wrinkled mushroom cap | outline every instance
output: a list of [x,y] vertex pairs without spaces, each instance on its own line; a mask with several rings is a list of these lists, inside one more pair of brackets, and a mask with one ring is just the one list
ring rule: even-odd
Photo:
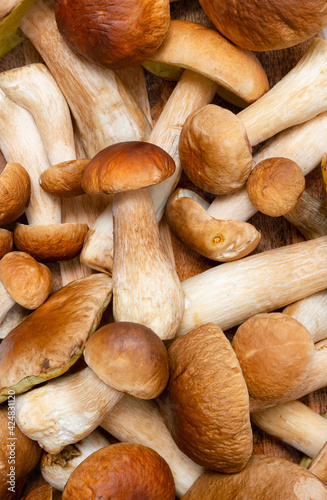
[[195,185],[208,192],[219,195],[233,193],[244,185],[251,171],[252,165],[252,149],[248,139],[246,129],[242,122],[235,114],[228,110],[215,105],[210,104],[193,112],[185,121],[180,137],[179,150],[182,167],[186,174]]
[[84,191],[81,186],[82,176],[84,171],[90,160],[88,159],[78,159],[76,160],[66,161],[51,166],[42,172],[40,176],[40,184],[43,190],[44,190],[51,195],[64,198],[68,198],[76,196],[83,195]]
[[103,448],[92,454],[81,463],[70,476],[63,493],[62,500],[95,500],[99,498],[121,500],[133,499],[152,500],[175,500],[175,490],[173,478],[169,467],[163,458],[150,448],[138,444],[120,443]]
[[150,329],[140,324],[128,322],[119,322],[106,325],[98,330],[86,343],[84,354],[85,361],[96,374],[109,386],[118,390],[143,399],[154,399],[163,391],[167,384],[169,375],[168,356],[166,348],[158,336]]
[[288,315],[281,313],[265,313],[256,315],[249,319],[239,327],[231,343],[238,357],[250,396],[263,400],[280,399],[289,395],[304,381],[312,365],[314,353],[314,344],[311,336],[307,329],[295,319]]
[[112,285],[111,280],[106,274],[96,274],[70,283],[53,294],[48,300],[8,334],[0,345],[0,402],[7,400],[9,388],[15,390],[16,394],[25,392],[35,385],[65,373],[69,368],[81,355],[86,341],[93,333],[99,324],[101,317],[111,298]]
[[193,250],[210,259],[222,262],[232,261],[244,257],[253,251],[259,245],[261,238],[261,233],[257,231],[254,226],[245,222],[229,220],[218,220],[209,215],[193,196],[192,192],[188,190],[179,189],[171,195],[168,201],[165,214],[168,224],[175,234],[177,236]]
[[31,187],[29,174],[27,172],[19,163],[8,163],[0,176],[0,224],[7,224],[15,220],[24,213],[30,197]]
[[38,262],[27,253],[14,251],[6,254],[0,261],[0,280],[11,297],[16,302],[27,309],[36,309],[46,300],[50,293],[52,285],[52,275],[50,270],[44,265]]
[[265,51],[281,49],[297,45],[313,36],[327,25],[327,5],[325,1],[307,0],[290,0],[286,2],[279,0],[260,0],[260,2],[254,2],[250,0],[199,0],[204,11],[219,31],[227,38],[240,47],[255,51]]
[[325,500],[327,496],[327,488],[318,478],[309,472],[305,468],[281,458],[269,456],[253,455],[245,468],[240,472],[230,475],[207,471],[198,478],[181,500],[262,500],[266,499],[304,500]]
[[1,228],[0,229],[0,258],[1,258],[7,253],[13,250],[13,234],[9,231],[5,229]]
[[88,226],[84,224],[65,223],[65,224],[31,225],[17,224],[14,230],[14,242],[17,249],[32,255],[37,261],[56,262],[66,260],[70,260],[76,257],[80,252],[82,248],[84,240],[88,231]]
[[252,452],[252,435],[249,412],[249,399],[247,390],[237,358],[229,342],[219,327],[211,322],[186,334],[174,342],[169,349],[170,377],[167,394],[167,402],[163,403],[162,407],[167,424],[176,443],[183,452],[195,462],[210,469],[231,473],[241,470],[247,464]]
[[145,142],[131,141],[112,145],[99,152],[90,162],[84,172],[82,182],[82,186],[85,192],[93,194],[102,193],[112,193],[139,189],[160,183],[171,176],[175,170],[175,163],[171,156],[158,146]]
[[262,161],[255,166],[248,179],[247,184],[247,191],[251,202],[258,210],[267,215],[274,217],[278,217],[287,214],[298,202],[305,187],[305,177],[300,167],[293,161],[286,158],[270,158]]

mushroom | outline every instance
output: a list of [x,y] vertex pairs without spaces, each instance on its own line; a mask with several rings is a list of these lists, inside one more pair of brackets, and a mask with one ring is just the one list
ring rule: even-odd
[[301,169],[296,163],[289,159],[285,158],[271,158],[262,161],[257,164],[252,171],[247,181],[246,187],[251,202],[261,212],[272,217],[278,217],[286,214],[296,206],[305,188],[305,178]]
[[13,237],[12,233],[8,230],[1,228],[0,229],[0,259],[6,254],[11,251],[12,251],[13,247]]
[[253,442],[250,422],[248,393],[238,360],[226,337],[217,325],[208,322],[175,341],[169,348],[170,379],[166,398],[161,406],[168,427],[178,447],[195,462],[210,469],[231,473],[239,471],[245,467],[251,455]]
[[7,334],[24,320],[30,312],[18,304],[16,302],[8,312],[0,324],[0,339],[3,339]]
[[276,0],[263,3],[243,2],[239,0],[226,1],[222,2],[205,0],[200,0],[200,4],[209,18],[220,32],[238,46],[255,51],[265,51],[281,49],[294,46],[308,39],[324,28],[327,23],[327,7],[325,3],[319,4],[313,1],[298,0],[294,10],[292,4],[281,4]]
[[69,478],[63,493],[63,500],[94,500],[98,498],[115,498],[119,500],[124,500],[128,498],[141,498],[145,500],[175,500],[175,494],[174,481],[169,467],[164,460],[156,451],[138,444],[124,443],[119,443],[108,446],[97,451],[83,461],[73,472]]
[[69,46],[82,56],[113,69],[135,66],[149,57],[161,44],[166,36],[170,21],[170,13],[169,0],[147,0],[139,4],[130,0],[123,3],[113,1],[109,3],[103,1],[95,6],[90,13],[88,2],[84,0],[73,0],[68,3],[64,0],[55,0],[55,12],[58,29]]
[[251,225],[243,222],[228,220],[230,221],[222,221],[215,219],[206,213],[206,209],[210,206],[207,202],[193,192],[185,189],[178,189],[171,196],[168,201],[165,214],[168,223],[173,232],[185,243],[195,251],[208,258],[214,260],[224,262],[240,259],[253,251],[259,245],[261,238],[261,234]]
[[153,144],[132,141],[109,146],[95,156],[88,165],[83,175],[82,186],[87,193],[115,193],[113,202],[115,245],[113,268],[113,310],[115,321],[130,321],[148,326],[162,339],[174,338],[183,314],[184,300],[179,280],[175,271],[161,246],[158,227],[151,198],[147,187],[161,182],[171,176],[175,169],[175,162],[164,150]]
[[43,190],[47,192],[48,194],[62,198],[68,198],[81,195],[85,193],[81,186],[82,176],[84,171],[90,160],[88,159],[78,159],[74,160],[68,160],[51,166],[44,171],[40,176],[40,184]]
[[19,24],[26,11],[31,7],[31,0],[2,0],[0,8],[0,57],[2,57],[23,40],[21,33],[17,32]]
[[101,317],[111,298],[111,280],[107,275],[98,274],[74,282],[57,291],[42,305],[6,336],[0,346],[0,402],[5,401],[12,390],[17,394],[27,391],[35,385],[60,375],[66,371],[81,355],[86,341],[99,324]]
[[283,216],[298,229],[306,239],[313,239],[327,234],[327,210],[324,203],[310,195],[307,191],[304,191],[295,207]]
[[15,163],[8,163],[0,176],[0,224],[2,225],[7,224],[15,220],[24,213],[27,204],[30,197],[30,192],[31,188],[29,175],[22,165]]

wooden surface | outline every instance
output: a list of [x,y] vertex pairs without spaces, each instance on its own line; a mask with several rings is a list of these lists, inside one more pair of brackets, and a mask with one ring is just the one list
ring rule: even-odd
[[[249,221],[262,232],[262,240],[256,252],[259,252],[297,242],[303,241],[303,236],[283,218],[277,218],[273,219],[258,213]],[[292,68],[301,57],[308,46],[307,42],[291,49],[269,53],[257,54],[268,75],[271,87]],[[172,236],[176,265],[181,280],[207,269],[217,264],[189,250],[173,236]],[[254,427],[254,452],[275,455],[297,462],[301,459],[301,454],[290,447],[282,444]],[[173,82],[166,82],[147,73],[146,75],[153,122],[157,120],[163,107],[175,85]],[[193,20],[212,27],[210,22],[200,8],[197,0],[181,0],[171,5],[172,18]],[[325,201],[325,193],[319,169],[317,169],[306,178],[306,187],[312,195]],[[327,390],[322,390],[303,398],[303,401],[320,414],[327,412]],[[22,47],[17,47],[15,50],[0,60],[0,71],[24,64]],[[180,185],[194,189],[211,201],[214,197],[204,193],[194,187],[183,174]],[[237,108],[230,106],[217,96],[213,102],[237,112]],[[5,164],[0,155],[0,167]],[[227,332],[230,339],[234,332]]]

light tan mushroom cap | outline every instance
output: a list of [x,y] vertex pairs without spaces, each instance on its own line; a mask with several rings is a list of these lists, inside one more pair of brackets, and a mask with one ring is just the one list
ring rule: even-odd
[[175,172],[175,163],[171,156],[161,148],[153,144],[146,142],[131,141],[114,144],[104,149],[94,156],[85,170],[82,181],[82,186],[85,192],[92,194],[103,193],[113,194],[119,192],[131,190],[135,190],[157,184],[169,178]]
[[252,169],[252,149],[248,139],[245,127],[241,120],[230,111],[215,105],[210,104],[195,111],[187,118],[182,129],[179,145],[179,151],[182,167],[186,174],[195,185],[208,192],[219,195],[232,193],[239,189],[245,184]]
[[247,390],[237,358],[229,342],[219,327],[211,322],[192,331],[176,340],[169,349],[170,378],[167,394],[167,400],[162,407],[167,424],[176,443],[183,452],[195,462],[210,469],[231,473],[239,471],[247,464],[252,452],[252,435],[249,412],[249,399]]
[[251,202],[261,212],[272,217],[276,217],[284,215],[294,208],[298,202],[305,187],[305,178],[301,169],[296,163],[289,159],[285,158],[269,158],[258,163],[253,170],[250,175],[247,182],[247,191]]
[[168,358],[167,350],[160,338],[150,329],[140,324],[128,322],[119,322],[106,325],[98,330],[86,343],[84,354],[85,361],[101,380],[115,389],[143,399],[154,399],[163,391],[167,384],[169,375]]
[[38,262],[27,253],[14,251],[6,254],[0,261],[0,280],[11,297],[20,305],[27,309],[35,309],[45,302],[50,293],[52,285],[52,275],[50,270],[44,265]]
[[240,473],[229,475],[209,471],[202,474],[195,482],[181,500],[294,500],[327,500],[327,488],[318,478],[309,472],[305,468],[281,458],[269,456],[253,455],[245,468]]
[[230,220],[226,221],[214,219],[206,211],[196,200],[190,197],[191,192],[179,189],[171,195],[168,201],[165,214],[168,223],[174,234],[195,251],[210,259],[222,262],[226,262],[236,260],[245,256],[252,252],[259,245],[261,238],[261,233],[252,225],[245,222]]
[[82,176],[84,171],[90,160],[88,159],[79,159],[75,160],[67,161],[51,166],[43,171],[40,177],[40,184],[43,190],[50,194],[50,195],[64,198],[68,198],[83,195],[84,191],[81,186]]
[[26,170],[19,163],[8,163],[0,176],[0,224],[4,225],[13,221],[23,214],[28,203],[30,196],[31,189],[30,178]]
[[157,63],[181,67],[200,73],[216,82],[219,86],[218,93],[226,99],[244,107],[244,101],[250,103],[256,100],[269,90],[267,77],[259,61],[253,53],[241,49],[228,41],[217,32],[197,23],[181,20],[172,20],[166,38],[158,50],[143,64],[151,72]]
[[18,394],[25,392],[35,385],[58,376],[66,372],[69,368],[81,355],[87,340],[97,327],[103,313],[111,299],[112,284],[110,278],[103,274],[96,274],[70,283],[53,294],[49,299],[8,334],[0,345],[0,403],[8,398],[8,389],[13,389]]
[[13,234],[9,231],[5,229],[1,228],[0,229],[0,258],[2,258],[2,257],[13,249]]
[[232,344],[240,363],[247,386],[250,395],[258,399],[265,400],[281,399],[292,394],[293,390],[304,381],[312,365],[314,353],[314,344],[311,336],[307,329],[295,319],[288,315],[281,313],[267,313],[256,315],[249,319],[239,327],[233,339]]
[[88,231],[88,226],[85,224],[64,223],[66,224],[30,225],[17,224],[14,231],[14,242],[17,249],[29,254],[39,261],[54,262],[73,259],[79,254],[83,246],[84,240]]

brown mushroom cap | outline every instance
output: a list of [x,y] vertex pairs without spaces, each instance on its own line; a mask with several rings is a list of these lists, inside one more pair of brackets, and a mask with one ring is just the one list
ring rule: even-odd
[[27,309],[36,309],[46,300],[50,293],[52,285],[52,275],[50,270],[44,265],[38,262],[27,253],[14,251],[6,254],[0,261],[0,280],[11,297],[19,304]]
[[261,238],[261,233],[257,231],[254,226],[245,222],[229,220],[228,221],[218,220],[209,215],[203,207],[192,196],[192,192],[187,190],[179,189],[171,195],[168,201],[165,214],[168,224],[175,234],[191,248],[207,258],[222,262],[232,261],[244,257],[254,250],[260,242]]
[[182,129],[179,145],[179,150],[182,167],[186,174],[195,185],[208,192],[219,195],[231,193],[241,188],[246,182],[252,167],[252,149],[248,139],[245,127],[240,119],[230,111],[215,105],[210,104],[193,112],[186,120]]
[[254,54],[236,47],[214,30],[194,22],[182,20],[171,20],[166,38],[160,47],[143,65],[149,70],[153,72],[157,69],[161,70],[163,63],[166,67],[181,67],[201,74],[213,80],[219,85],[217,92],[225,99],[242,107],[256,100],[269,90],[267,77],[259,61]]
[[19,163],[8,163],[0,176],[0,224],[4,225],[17,219],[24,212],[30,197],[31,187],[29,174],[27,172]]
[[105,447],[86,458],[72,473],[63,492],[62,500],[95,500],[100,498],[104,500],[108,499],[123,500],[131,499],[154,500],[175,500],[175,494],[174,481],[169,467],[163,458],[155,451],[142,445],[125,443],[119,443]]
[[64,198],[68,198],[76,196],[83,195],[84,191],[81,186],[82,176],[84,171],[90,160],[88,159],[78,159],[76,160],[67,161],[51,166],[43,171],[40,177],[40,184],[43,190],[50,194],[50,195]]
[[210,469],[231,473],[241,470],[247,464],[252,452],[252,435],[249,412],[249,397],[238,360],[229,342],[219,327],[212,323],[208,323],[181,337],[173,343],[169,349],[170,378],[167,394],[167,400],[162,407],[167,424],[176,443],[183,452],[195,462]]
[[199,0],[204,11],[219,31],[227,38],[240,47],[255,51],[265,51],[281,49],[297,45],[313,36],[327,25],[327,5],[325,1],[307,0],[289,0],[285,2],[278,0],[262,0],[255,2],[248,0]]
[[171,176],[175,170],[175,163],[171,156],[161,148],[151,143],[134,141],[113,144],[104,149],[94,156],[85,170],[82,181],[82,188],[88,193],[94,194],[101,193],[113,193],[139,189],[160,183]]
[[29,254],[39,261],[54,262],[73,259],[79,254],[83,246],[84,240],[88,231],[88,226],[85,224],[64,223],[66,224],[31,225],[17,224],[14,230],[14,242],[17,249]]
[[248,179],[247,184],[247,191],[251,202],[261,212],[272,217],[276,217],[284,215],[294,208],[298,202],[305,187],[305,177],[300,167],[293,161],[289,159],[276,157],[263,160],[255,166]]
[[7,335],[0,345],[0,403],[8,398],[8,389],[13,389],[18,394],[25,392],[35,385],[65,373],[69,368],[81,355],[87,340],[93,333],[99,324],[101,317],[111,298],[112,283],[110,278],[103,274],[96,274],[70,283],[56,292],[43,304]]
[[9,231],[5,229],[1,228],[0,229],[0,259],[6,254],[11,251],[12,251],[13,247],[13,234]]
[[258,399],[267,400],[280,399],[292,394],[293,390],[305,379],[312,365],[314,353],[314,344],[311,336],[307,329],[295,319],[288,315],[281,313],[266,313],[256,315],[249,319],[239,327],[233,339],[232,344],[238,358],[250,395]]
[[87,0],[55,0],[55,7],[56,20],[59,30],[67,43],[78,53],[106,66],[116,69],[138,65],[153,53],[160,46],[166,35],[169,26],[170,18],[169,0],[142,0],[142,2],[136,2],[132,0],[126,0],[122,2],[118,0],[100,0],[91,6]]
[[219,499],[226,500],[287,500],[327,500],[327,487],[318,478],[303,467],[279,457],[253,455],[245,468],[240,472],[230,475],[207,471],[198,478],[181,500],[215,500]]
[[85,361],[96,374],[102,380],[108,385],[118,390],[143,399],[154,399],[163,391],[167,384],[169,375],[168,354],[165,346],[158,336],[150,329],[140,324],[128,322],[120,322],[106,325],[99,329],[86,343],[84,354]]

